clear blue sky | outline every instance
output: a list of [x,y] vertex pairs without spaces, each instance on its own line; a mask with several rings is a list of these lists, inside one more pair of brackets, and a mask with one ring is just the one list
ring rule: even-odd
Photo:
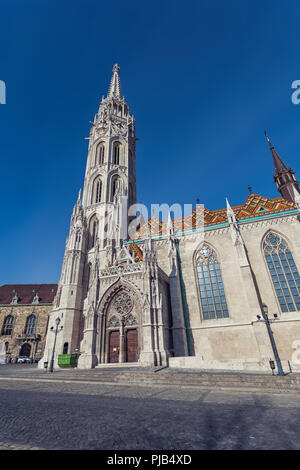
[[107,93],[113,64],[119,62],[122,90],[136,119],[137,135],[141,140],[137,144],[137,187],[139,200],[145,203],[195,203],[197,197],[209,209],[224,208],[226,195],[233,205],[243,204],[247,197],[249,184],[255,192],[268,197],[277,197],[271,158],[263,132],[266,128],[282,159],[292,167],[300,179],[300,135],[299,131],[300,107],[291,103],[292,81],[300,79],[299,45],[300,41],[300,2],[296,0],[285,2],[277,0],[195,0],[108,1],[96,0],[2,0],[0,10],[0,79],[5,81],[7,88],[7,105],[0,105],[1,205],[0,255],[0,283],[50,283],[58,281],[72,209],[79,189],[83,184],[87,150],[86,136],[102,95]]

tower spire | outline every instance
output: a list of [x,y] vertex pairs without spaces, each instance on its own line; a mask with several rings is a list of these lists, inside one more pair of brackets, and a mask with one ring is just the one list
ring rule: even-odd
[[121,99],[121,87],[120,83],[119,72],[120,68],[118,64],[115,64],[113,67],[113,73],[110,84],[108,95],[108,97],[115,97]]
[[299,184],[295,177],[293,169],[287,167],[281,159],[276,151],[269,138],[265,130],[265,135],[269,145],[273,160],[275,170],[274,179],[278,189],[282,197],[294,203],[294,192],[293,188],[300,193]]

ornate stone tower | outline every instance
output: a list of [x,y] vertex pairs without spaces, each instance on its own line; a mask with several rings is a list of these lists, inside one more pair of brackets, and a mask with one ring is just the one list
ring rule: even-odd
[[[102,363],[136,361],[140,358],[147,364],[159,364],[167,362],[164,338],[166,334],[161,317],[161,291],[165,285],[164,279],[158,284],[158,267],[154,256],[150,271],[148,261],[144,263],[142,252],[135,247],[129,249],[123,244],[128,238],[128,207],[136,203],[136,190],[135,123],[124,98],[121,94],[118,65],[114,65],[111,81],[107,97],[103,97],[91,127],[83,193],[81,199],[81,190],[71,218],[70,232],[67,240],[61,275],[53,310],[50,316],[44,357],[40,365],[51,360],[55,338],[57,342],[54,366],[57,366],[57,354],[80,352],[79,367],[88,368]],[[58,317],[60,321],[58,334],[55,321]],[[142,323],[147,317],[147,325]]]
[[[128,106],[125,99],[121,97],[121,89],[119,77],[119,66],[115,64],[107,98],[102,98],[98,112],[95,116],[90,132],[88,156],[84,186],[82,204],[88,224],[88,229],[91,236],[91,243],[95,243],[98,237],[100,250],[106,249],[109,263],[111,263],[116,253],[116,248],[121,245],[121,240],[127,238],[127,228],[128,222],[127,218],[126,201],[130,206],[136,202],[136,188],[135,129],[134,118],[130,114]],[[98,224],[89,216],[97,212]],[[119,207],[121,201],[122,213]],[[116,225],[112,226],[113,220]]]

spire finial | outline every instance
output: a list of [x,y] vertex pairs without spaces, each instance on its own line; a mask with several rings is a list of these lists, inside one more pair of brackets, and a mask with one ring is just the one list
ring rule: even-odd
[[119,72],[120,68],[118,64],[114,64],[113,69],[113,73],[110,84],[108,95],[108,97],[112,97],[113,96],[119,98],[121,98],[121,88],[119,76]]
[[113,68],[113,72],[117,72],[118,73],[120,69],[119,65],[118,64],[114,64]]
[[270,139],[265,129],[264,133],[267,140],[271,148],[273,148],[273,147],[271,143]]

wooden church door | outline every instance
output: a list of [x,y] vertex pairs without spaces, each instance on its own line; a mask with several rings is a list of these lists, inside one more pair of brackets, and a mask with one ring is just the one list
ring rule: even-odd
[[128,329],[126,332],[126,362],[137,362],[138,342],[138,330],[136,329]]
[[114,331],[110,332],[109,339],[109,362],[111,363],[115,363],[119,362],[119,358],[120,340],[120,334],[119,329],[118,331]]

